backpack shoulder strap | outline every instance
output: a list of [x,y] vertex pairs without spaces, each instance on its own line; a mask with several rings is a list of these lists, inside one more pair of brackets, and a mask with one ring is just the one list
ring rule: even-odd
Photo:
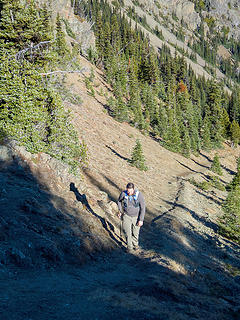
[[137,201],[139,195],[139,191],[137,189],[136,192],[134,196],[134,200]]

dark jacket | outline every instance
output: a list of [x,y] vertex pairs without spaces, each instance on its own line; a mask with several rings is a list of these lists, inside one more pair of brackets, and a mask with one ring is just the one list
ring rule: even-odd
[[[132,201],[130,201],[129,197],[126,197],[126,191],[122,191],[120,195],[118,201],[118,207],[120,212],[123,213],[124,213],[132,217],[134,217],[138,216],[138,220],[141,221],[145,220],[144,219],[145,211],[145,203],[144,198],[141,192],[139,192],[136,202],[133,197]],[[134,195],[135,195],[137,191],[136,189]]]

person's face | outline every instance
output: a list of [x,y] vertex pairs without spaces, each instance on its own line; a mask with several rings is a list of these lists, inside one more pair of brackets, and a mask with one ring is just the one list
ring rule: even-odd
[[133,195],[134,193],[134,189],[132,188],[128,188],[127,191],[128,195]]

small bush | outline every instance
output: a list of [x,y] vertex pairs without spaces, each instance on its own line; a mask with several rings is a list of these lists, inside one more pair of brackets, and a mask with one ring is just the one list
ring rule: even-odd
[[223,191],[227,190],[226,189],[223,183],[221,183],[219,177],[217,176],[211,176],[210,178],[210,182],[213,187],[219,190]]
[[218,174],[218,175],[222,175],[222,170],[218,154],[215,154],[210,170]]

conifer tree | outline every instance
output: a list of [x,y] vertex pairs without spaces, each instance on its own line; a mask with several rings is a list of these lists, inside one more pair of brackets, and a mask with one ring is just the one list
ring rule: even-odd
[[181,141],[179,129],[178,122],[176,118],[176,114],[173,109],[169,109],[168,112],[168,129],[166,135],[166,142],[172,151],[176,152],[180,152],[181,150]]
[[129,112],[126,104],[123,100],[123,98],[119,96],[116,100],[115,103],[114,109],[112,113],[113,117],[120,122],[127,121],[125,122],[129,121]]
[[148,169],[145,163],[145,158],[143,154],[142,147],[141,143],[139,139],[136,139],[136,144],[133,150],[131,155],[131,159],[130,161],[131,165],[136,167],[142,171],[144,171],[148,170]]
[[222,110],[222,116],[221,120],[222,119],[223,136],[226,140],[229,136],[230,132],[231,123],[229,119],[229,116],[226,109],[224,107]]
[[102,59],[103,57],[103,56],[105,48],[105,44],[103,32],[103,25],[102,16],[100,10],[99,10],[96,17],[95,18],[95,34],[96,40],[95,40],[97,51],[98,49],[98,54]]
[[237,172],[234,176],[232,180],[228,185],[227,189],[234,190],[238,185],[240,188],[240,160],[239,160],[240,158],[238,158],[237,163]]
[[65,56],[68,52],[67,43],[66,45],[65,35],[63,31],[62,26],[61,19],[59,13],[57,14],[56,23],[56,37],[55,41],[56,51],[60,57],[61,57]]
[[229,104],[229,108],[230,120],[232,121],[234,120],[238,122],[239,120],[240,122],[240,91],[239,87],[234,87]]
[[216,147],[220,147],[222,140],[223,129],[222,124],[222,120],[221,99],[221,93],[219,85],[215,82],[211,82],[210,85],[208,93],[207,103],[209,108],[210,131],[211,136],[211,140]]
[[210,166],[211,171],[212,171],[218,174],[218,175],[222,175],[222,171],[220,162],[219,155],[217,154],[215,154],[211,167]]
[[202,136],[202,145],[203,149],[207,150],[211,149],[212,145],[211,142],[210,127],[210,123],[208,115],[206,114],[203,121]]
[[9,49],[14,48],[20,50],[26,42],[24,35],[24,21],[25,15],[23,2],[19,0],[14,0],[10,1],[6,0],[3,0],[1,3],[2,8],[1,8],[0,31],[0,44],[2,48]]
[[188,130],[185,126],[184,131],[184,132],[182,140],[182,153],[185,157],[189,158],[190,156],[191,147],[191,143],[188,131]]
[[235,147],[239,144],[240,140],[240,127],[238,123],[234,120],[233,121],[230,127],[230,136],[233,146]]
[[240,185],[238,184],[235,188],[231,189],[223,205],[223,209],[225,213],[221,219],[220,229],[220,233],[225,236],[239,243],[240,243],[240,231],[239,227],[240,223]]
[[[51,61],[47,55],[43,52],[34,53],[34,45],[42,41],[47,41],[52,39],[52,34],[48,33],[53,29],[50,25],[51,21],[49,12],[45,9],[37,8],[34,1],[30,0],[25,3],[22,1],[14,0],[12,1],[2,1],[0,20],[0,53],[1,57],[0,68],[0,131],[5,131],[10,139],[15,139],[20,145],[24,145],[28,151],[33,152],[43,151],[69,164],[73,167],[78,167],[86,158],[86,145],[80,143],[76,133],[70,121],[69,114],[65,111],[60,98],[41,76],[39,71],[46,70]],[[17,59],[15,53],[22,49],[28,49],[29,54],[25,54]],[[49,46],[49,52],[54,55],[53,47]]]

